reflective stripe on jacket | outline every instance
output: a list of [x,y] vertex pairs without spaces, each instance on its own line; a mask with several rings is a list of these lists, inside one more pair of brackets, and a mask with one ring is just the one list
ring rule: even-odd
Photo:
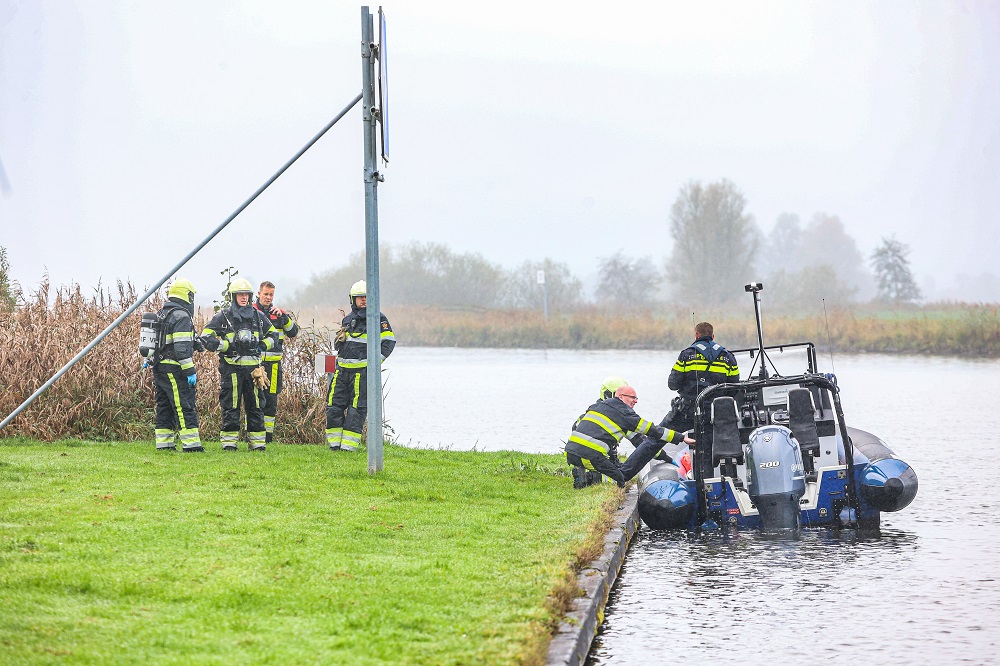
[[[346,339],[339,353],[337,362],[339,367],[350,369],[362,368],[367,366],[367,347],[368,341],[366,329],[366,310],[362,309],[352,309],[351,313],[344,318],[342,325],[346,332]],[[382,361],[392,353],[396,342],[393,331],[385,315],[380,313],[380,349]]]
[[616,448],[620,440],[635,433],[639,433],[664,442],[677,442],[683,440],[684,435],[654,424],[644,419],[617,397],[595,402],[575,423],[565,450],[583,457],[591,457],[596,454],[607,456]]
[[668,377],[668,387],[676,392],[691,405],[699,393],[706,388],[716,384],[739,381],[739,367],[733,354],[707,336],[699,337],[691,346],[681,352]]

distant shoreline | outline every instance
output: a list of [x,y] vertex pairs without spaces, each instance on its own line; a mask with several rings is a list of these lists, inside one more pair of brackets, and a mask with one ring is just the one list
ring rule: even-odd
[[[382,308],[390,320],[400,344],[410,346],[513,349],[560,349],[597,350],[601,349],[680,350],[694,339],[690,318],[669,313],[615,312],[594,308],[550,315],[547,324],[539,311],[452,309],[389,305]],[[905,309],[835,309],[824,315],[793,316],[764,314],[764,330],[767,343],[812,341],[820,352],[908,354],[1000,358],[1000,305],[944,305]],[[757,343],[755,323],[751,313],[735,313],[704,317],[715,325],[718,340],[730,348],[754,347]],[[339,313],[331,308],[302,310],[299,321],[319,327],[333,327]]]

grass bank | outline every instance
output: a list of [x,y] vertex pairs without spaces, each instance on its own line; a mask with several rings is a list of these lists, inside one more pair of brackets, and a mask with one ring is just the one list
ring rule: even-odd
[[276,445],[262,455],[222,453],[215,442],[206,454],[156,453],[151,443],[9,440],[0,442],[0,663],[159,664],[306,663],[369,664],[542,663],[552,627],[576,592],[572,571],[599,552],[607,519],[621,495],[604,486],[573,492],[561,456],[419,450],[387,445],[385,472],[368,476],[364,454],[333,453],[319,447]]

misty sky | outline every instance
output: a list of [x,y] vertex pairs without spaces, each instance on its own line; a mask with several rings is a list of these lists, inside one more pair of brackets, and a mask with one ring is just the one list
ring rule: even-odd
[[[928,297],[960,297],[955,276],[1000,272],[1000,4],[990,2],[631,3],[616,9],[512,1],[484,10],[465,3],[388,2],[391,159],[378,193],[382,243],[440,242],[512,267],[527,259],[555,258],[584,278],[615,250],[660,261],[672,250],[667,216],[680,187],[688,180],[730,179],[747,195],[749,211],[766,234],[782,212],[797,213],[805,223],[816,211],[840,216],[866,258],[884,235],[909,243],[914,271]],[[0,245],[6,246],[15,278],[31,289],[47,270],[55,284],[78,281],[86,288],[124,278],[150,286],[213,229],[361,90],[360,3],[178,2],[168,3],[0,0],[0,156],[9,186],[0,196]],[[203,304],[224,287],[220,270],[232,265],[254,282],[270,278],[289,291],[364,246],[361,120],[356,108],[180,273],[196,282]]]

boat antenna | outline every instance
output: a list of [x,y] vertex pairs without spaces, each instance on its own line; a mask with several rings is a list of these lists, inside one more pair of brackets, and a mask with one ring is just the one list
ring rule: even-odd
[[826,305],[825,298],[822,299],[825,320],[828,337],[828,343],[830,347],[831,365],[831,371],[836,374],[834,361],[832,336],[830,332],[830,328],[828,318]]
[[759,379],[766,380],[768,376],[766,365],[767,358],[765,353],[763,340],[759,293],[764,288],[761,282],[756,282],[745,285],[745,291],[753,294],[754,302],[756,324],[761,365]]

